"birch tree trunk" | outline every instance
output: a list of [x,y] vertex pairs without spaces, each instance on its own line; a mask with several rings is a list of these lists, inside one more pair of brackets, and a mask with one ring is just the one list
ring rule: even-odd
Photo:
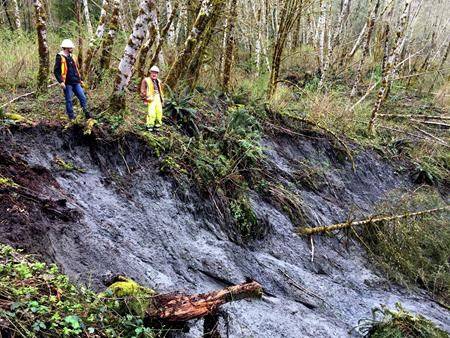
[[38,92],[47,92],[47,87],[49,75],[49,50],[47,38],[47,19],[45,11],[43,4],[41,0],[33,0],[33,3],[35,10],[36,27],[38,39],[39,63],[39,68],[37,80]]
[[143,78],[146,74],[145,75],[146,69],[146,63],[148,54],[156,39],[158,35],[158,23],[156,20],[157,17],[155,12],[149,26],[149,30],[146,37],[146,41],[143,45],[140,52],[136,69],[137,69],[137,73],[139,78]]
[[320,13],[317,26],[318,26],[317,31],[318,29],[318,47],[319,67],[321,75],[322,75],[324,68],[325,61],[324,56],[325,41],[326,27],[326,1],[328,0],[321,0],[320,5]]
[[224,62],[223,75],[223,79],[222,88],[224,92],[228,92],[231,75],[231,70],[233,59],[233,55],[235,43],[235,37],[234,28],[236,23],[237,11],[237,0],[230,0],[230,14],[226,31],[226,44],[224,52],[225,57]]
[[[173,6],[171,0],[166,0],[166,10],[167,20],[166,27],[169,22],[172,23],[175,17],[176,13],[179,3],[179,1],[175,1],[175,6]],[[171,47],[175,45],[175,29],[174,25],[170,24],[168,27],[167,38],[168,43]]]
[[364,44],[362,51],[361,59],[358,66],[356,74],[355,81],[351,93],[351,97],[353,97],[357,94],[359,83],[361,79],[363,65],[369,51],[370,43],[373,31],[378,10],[380,4],[380,0],[376,0],[373,8],[369,16],[366,24],[367,30],[366,38]]
[[84,15],[86,22],[87,27],[89,36],[90,38],[93,34],[93,30],[92,25],[90,18],[90,16],[88,4],[88,0],[83,0],[83,7]]
[[104,37],[102,41],[101,48],[100,64],[99,81],[101,78],[102,70],[108,69],[110,65],[111,55],[112,48],[117,34],[119,20],[120,4],[120,0],[112,0],[112,5],[111,18],[109,24],[109,28],[108,32]]
[[20,11],[19,10],[18,1],[16,0],[12,0],[12,1],[14,8],[14,15],[15,27],[17,30],[21,29]]
[[117,74],[115,80],[113,93],[111,99],[111,105],[114,109],[121,110],[125,108],[125,99],[124,92],[129,83],[136,60],[137,55],[148,30],[149,23],[155,13],[155,0],[141,0],[139,13],[135,21],[132,33],[130,36],[122,58],[119,64]]
[[166,84],[173,89],[175,88],[179,80],[186,75],[186,69],[192,59],[192,55],[197,44],[201,39],[205,29],[213,16],[224,7],[225,0],[203,0],[201,6],[200,10],[195,21],[192,29],[184,44],[184,49],[177,57],[170,70],[166,79]]

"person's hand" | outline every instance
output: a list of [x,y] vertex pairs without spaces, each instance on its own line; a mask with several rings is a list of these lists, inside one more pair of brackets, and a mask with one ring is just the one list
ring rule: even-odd
[[62,82],[61,81],[60,86],[63,90],[67,87],[66,86],[64,82]]

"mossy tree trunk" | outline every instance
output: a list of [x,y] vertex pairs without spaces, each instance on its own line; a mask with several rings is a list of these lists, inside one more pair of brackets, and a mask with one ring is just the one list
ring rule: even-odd
[[111,57],[111,53],[117,33],[119,20],[120,0],[113,0],[112,3],[111,18],[108,27],[108,32],[102,40],[101,48],[100,65],[100,70],[99,75],[101,79],[102,70],[103,71],[109,68],[110,64]]
[[210,42],[220,16],[218,11],[212,17],[206,28],[202,37],[194,52],[190,63],[187,69],[186,74],[186,79],[189,84],[189,89],[193,90],[197,84],[200,73],[201,68],[203,64],[204,54],[205,56],[206,49]]
[[220,12],[226,2],[223,0],[203,0],[195,22],[191,31],[184,44],[183,51],[178,55],[169,72],[166,79],[166,83],[170,88],[175,88],[181,78],[185,78],[187,68],[192,60],[194,50],[202,37],[208,24],[216,13]]
[[117,70],[117,73],[115,79],[113,93],[111,97],[111,107],[116,110],[121,110],[125,108],[125,90],[129,83],[139,50],[142,46],[144,40],[147,33],[150,20],[152,20],[152,15],[155,15],[155,0],[143,0],[140,4],[139,12],[134,24],[132,32],[130,36]]
[[237,0],[230,0],[230,5],[228,23],[225,31],[226,37],[225,48],[224,53],[225,57],[224,62],[223,75],[222,90],[228,93],[231,76],[231,70],[232,66],[234,49],[235,45],[235,34],[234,30],[237,18]]
[[47,38],[47,18],[46,14],[42,0],[33,0],[33,4],[35,9],[35,20],[36,28],[38,39],[39,63],[39,67],[37,80],[38,92],[46,92],[49,78],[49,50]]
[[289,34],[292,28],[295,23],[299,18],[298,16],[301,5],[302,7],[303,0],[285,0],[281,12],[280,17],[280,21],[278,30],[274,49],[272,59],[272,66],[270,74],[270,78],[267,93],[267,100],[270,100],[273,96],[276,90],[279,75],[281,64],[281,59],[286,42]]
[[79,68],[82,69],[83,67],[84,60],[83,55],[83,49],[84,51],[83,44],[83,20],[82,18],[83,14],[83,10],[80,2],[76,2],[76,15],[77,23],[78,43],[78,52],[77,59]]

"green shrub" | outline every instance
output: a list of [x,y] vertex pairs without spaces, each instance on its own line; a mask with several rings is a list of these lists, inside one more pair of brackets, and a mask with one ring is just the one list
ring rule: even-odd
[[360,320],[359,324],[355,329],[366,337],[371,338],[448,338],[449,334],[440,329],[430,321],[420,315],[415,315],[404,310],[398,302],[396,305],[396,310],[391,310],[384,306],[372,310],[372,318]]
[[142,318],[132,313],[120,311],[124,308],[122,299],[115,298],[111,291],[106,298],[104,293],[102,297],[83,286],[77,286],[71,283],[66,276],[61,274],[55,265],[48,266],[30,256],[24,255],[10,247],[0,244],[0,317],[6,320],[8,327],[0,329],[0,335],[4,333],[8,336],[7,330],[20,337],[67,337],[71,336],[92,337],[154,337],[154,330],[144,326]]

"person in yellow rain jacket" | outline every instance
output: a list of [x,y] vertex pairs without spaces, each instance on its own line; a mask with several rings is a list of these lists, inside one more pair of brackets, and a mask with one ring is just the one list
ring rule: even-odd
[[146,126],[147,130],[151,131],[155,128],[160,128],[162,125],[162,119],[163,115],[162,106],[164,99],[162,87],[163,87],[161,82],[158,78],[160,70],[157,66],[152,66],[150,70],[150,76],[143,79],[141,83],[141,87],[140,92],[145,104],[146,104],[147,108]]

